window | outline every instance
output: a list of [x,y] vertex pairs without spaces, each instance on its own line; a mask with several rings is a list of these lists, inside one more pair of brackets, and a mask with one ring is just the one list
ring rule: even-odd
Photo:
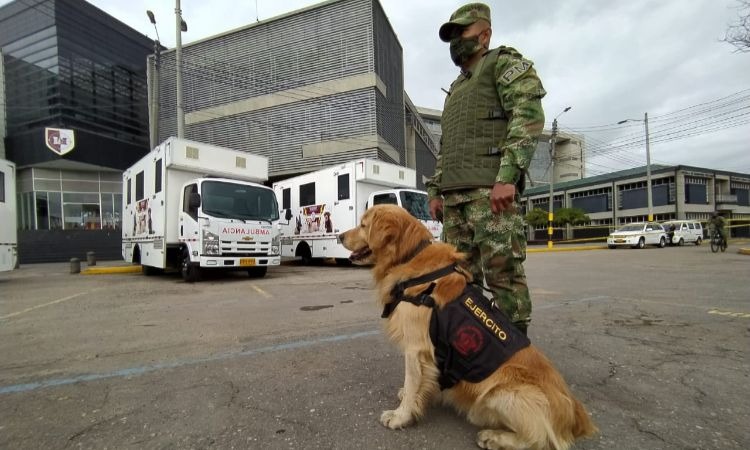
[[373,206],[381,204],[393,204],[398,205],[398,200],[395,193],[388,193],[386,194],[381,194],[373,196]]
[[338,176],[338,200],[343,200],[351,198],[350,197],[349,180],[349,173]]
[[135,200],[138,201],[144,199],[144,172],[142,171],[137,174],[136,173],[135,192]]
[[197,184],[192,184],[185,187],[184,191],[183,206],[183,212],[187,213],[189,216],[195,220],[197,220],[198,207],[191,208],[189,201],[192,193],[198,193]]
[[128,204],[128,206],[131,202],[131,180],[129,177],[127,180],[127,197],[126,204]]
[[683,228],[686,225],[688,225],[686,226],[690,229],[694,229],[694,225],[691,223],[686,224],[683,224]]
[[305,206],[312,205],[316,204],[315,199],[315,182],[311,183],[305,184],[299,187],[299,192],[300,206]]
[[5,176],[4,172],[0,171],[0,203],[4,203],[5,201]]
[[161,192],[162,188],[162,159],[158,159],[155,163],[155,188],[154,192],[157,193]]
[[282,190],[282,209],[286,210],[291,208],[291,201],[290,196],[291,192],[291,188],[287,188]]

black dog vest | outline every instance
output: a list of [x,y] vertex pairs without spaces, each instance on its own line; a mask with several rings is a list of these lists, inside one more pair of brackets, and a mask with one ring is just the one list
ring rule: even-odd
[[489,376],[518,351],[530,345],[529,339],[496,307],[484,296],[480,288],[474,285],[468,285],[459,298],[451,302],[441,309],[434,307],[430,327],[430,336],[435,349],[435,356],[440,374],[440,389],[447,389],[462,380],[473,383],[480,382]]
[[455,271],[457,266],[452,265],[416,278],[398,283],[391,292],[392,301],[384,306],[382,317],[387,318],[395,309],[399,302],[406,301],[415,305],[431,307],[430,337],[435,349],[435,358],[440,374],[439,382],[442,390],[449,388],[462,380],[474,383],[480,382],[486,378],[518,351],[530,345],[529,339],[489,300],[484,296],[480,287],[476,285],[468,285],[457,299],[445,305],[442,309],[438,308],[431,295],[436,283],[431,283],[428,288],[415,297],[405,296],[404,289],[438,279]]

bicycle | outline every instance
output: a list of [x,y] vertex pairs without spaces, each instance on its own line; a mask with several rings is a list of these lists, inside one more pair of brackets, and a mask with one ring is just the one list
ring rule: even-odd
[[720,233],[713,231],[710,243],[711,251],[715,254],[720,248],[721,252],[725,252],[727,248],[727,244],[726,240],[721,237]]

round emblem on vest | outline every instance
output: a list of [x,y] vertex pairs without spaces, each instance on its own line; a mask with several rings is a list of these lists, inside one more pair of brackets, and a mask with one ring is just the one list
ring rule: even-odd
[[479,352],[483,348],[484,338],[482,331],[477,326],[471,325],[464,325],[459,328],[453,336],[451,344],[463,357],[470,357]]

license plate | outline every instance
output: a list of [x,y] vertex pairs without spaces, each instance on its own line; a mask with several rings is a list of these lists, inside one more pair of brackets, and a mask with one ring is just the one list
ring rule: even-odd
[[252,266],[256,265],[256,261],[255,258],[241,258],[240,261],[240,266]]

